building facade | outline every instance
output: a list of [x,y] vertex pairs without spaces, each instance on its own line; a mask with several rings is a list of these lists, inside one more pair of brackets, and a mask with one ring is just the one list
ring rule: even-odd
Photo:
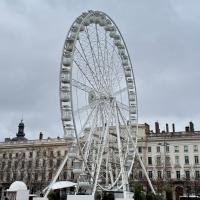
[[[4,191],[9,187],[11,183],[17,180],[25,182],[32,193],[38,193],[42,191],[50,182],[53,176],[60,165],[64,157],[68,151],[68,147],[71,145],[72,141],[61,138],[51,138],[43,139],[43,135],[41,132],[37,140],[26,140],[24,132],[24,125],[22,121],[19,125],[19,129],[16,137],[12,139],[6,137],[5,141],[0,143],[0,197],[3,196]],[[65,165],[64,169],[59,177],[60,180],[74,180],[73,167],[73,161],[71,158]]]
[[[138,141],[138,151],[146,167],[147,172],[149,177],[152,181],[156,190],[161,192],[167,184],[172,187],[174,198],[178,200],[180,195],[200,195],[200,131],[195,131],[193,123],[191,121],[189,126],[185,127],[185,131],[179,132],[175,132],[175,126],[176,125],[172,124],[172,131],[169,131],[168,123],[166,126],[166,130],[161,132],[159,128],[158,121],[155,124],[155,132],[150,131],[149,125],[145,124],[142,126],[140,126],[140,137]],[[142,180],[145,182],[144,174],[139,165],[137,160],[135,164],[135,169],[138,169],[133,171],[133,178],[137,180]]]
[[[169,185],[173,189],[174,199],[178,200],[178,196],[182,194],[200,194],[200,132],[194,130],[193,122],[182,132],[175,132],[174,124],[171,132],[166,124],[166,131],[160,131],[158,122],[155,123],[155,132],[151,131],[148,124],[139,124],[138,135],[138,142],[137,146],[139,155],[142,159],[147,171],[149,177],[152,181],[156,191],[161,193],[165,185]],[[24,124],[22,121],[19,125],[18,132],[14,138],[6,138],[5,141],[0,143],[0,194],[3,195],[3,191],[8,188],[13,181],[17,180],[25,182],[32,193],[39,193],[48,185],[53,177],[72,144],[72,140],[68,140],[61,138],[50,138],[44,139],[41,132],[37,140],[29,140],[25,137],[24,128]],[[69,180],[74,181],[75,177],[73,172],[75,160],[74,161],[71,157],[67,162],[58,180]],[[137,159],[136,159],[130,181],[138,181],[147,186],[147,187],[143,187],[148,190],[148,186],[146,179]]]

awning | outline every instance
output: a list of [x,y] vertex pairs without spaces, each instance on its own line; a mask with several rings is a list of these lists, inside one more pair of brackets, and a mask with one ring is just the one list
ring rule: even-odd
[[57,181],[59,182],[55,182],[52,186],[51,189],[53,190],[57,189],[68,188],[73,187],[77,185],[77,183],[75,183],[68,181]]

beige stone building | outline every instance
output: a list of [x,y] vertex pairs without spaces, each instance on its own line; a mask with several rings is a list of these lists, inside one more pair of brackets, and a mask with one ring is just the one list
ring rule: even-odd
[[[6,137],[5,141],[0,143],[0,196],[2,196],[3,191],[8,188],[13,181],[18,180],[24,181],[33,193],[41,191],[49,184],[52,177],[55,173],[60,164],[68,150],[68,147],[71,143],[71,141],[67,141],[62,138],[51,138],[43,139],[43,135],[41,132],[37,140],[26,140],[24,132],[24,125],[22,121],[19,125],[19,129],[16,137],[12,139]],[[60,180],[64,179],[73,180],[74,176],[72,168],[73,168],[73,161],[71,158],[66,164],[62,173],[59,178]]]
[[[156,190],[161,191],[166,184],[170,185],[172,187],[174,195],[174,200],[180,194],[187,193],[200,194],[200,132],[195,130],[192,122],[183,132],[176,132],[174,124],[171,132],[166,124],[166,131],[160,131],[158,122],[156,122],[155,131],[150,131],[149,124],[140,124],[138,135],[139,137],[137,146],[139,154],[143,161],[149,176],[153,183]],[[61,138],[50,138],[44,139],[41,132],[37,140],[29,140],[25,138],[23,121],[19,125],[18,133],[16,137],[12,139],[6,137],[5,141],[0,143],[0,190],[1,196],[4,190],[15,180],[20,180],[24,181],[32,192],[38,192],[43,190],[48,185],[72,143],[72,141]],[[61,180],[74,180],[73,170],[74,164],[74,159],[69,159],[66,164],[59,178]],[[147,183],[144,173],[136,160],[130,180],[138,181],[142,182],[145,187]]]
[[[174,198],[178,200],[178,196],[183,194],[187,195],[196,194],[200,195],[200,131],[195,131],[194,126],[192,122],[190,122],[189,126],[185,127],[185,131],[177,132],[175,130],[175,126],[173,123],[171,132],[167,123],[166,126],[166,130],[160,131],[158,121],[155,124],[155,132],[151,131],[148,124],[141,125],[139,129],[138,151],[146,167],[148,175],[152,181],[156,190],[163,190],[167,184],[172,187]],[[133,171],[133,178],[141,181],[146,182],[143,171],[140,168],[139,164],[136,162],[135,164],[136,170]]]

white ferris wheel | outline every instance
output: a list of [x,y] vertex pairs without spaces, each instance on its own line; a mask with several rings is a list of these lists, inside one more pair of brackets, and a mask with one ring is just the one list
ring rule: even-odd
[[[60,72],[60,105],[62,122],[66,139],[75,139],[74,146],[66,157],[58,171],[55,181],[63,167],[66,160],[70,157],[74,157],[74,167],[73,172],[78,184],[78,189],[86,188],[93,196],[97,188],[105,190],[120,190],[124,192],[129,191],[128,184],[128,179],[131,173],[137,152],[136,148],[137,144],[138,118],[138,109],[136,88],[132,65],[125,42],[118,28],[112,19],[104,13],[99,11],[89,11],[81,14],[73,23],[68,33],[64,44]],[[145,170],[143,163],[138,156],[143,169]]]

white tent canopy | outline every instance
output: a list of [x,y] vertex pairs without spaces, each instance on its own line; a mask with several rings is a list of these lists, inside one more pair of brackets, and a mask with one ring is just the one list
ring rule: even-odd
[[49,187],[51,187],[52,190],[58,189],[67,188],[73,187],[77,185],[78,184],[73,182],[67,181],[57,181],[59,182],[55,182],[53,185],[49,185],[46,189],[45,187],[44,191]]

